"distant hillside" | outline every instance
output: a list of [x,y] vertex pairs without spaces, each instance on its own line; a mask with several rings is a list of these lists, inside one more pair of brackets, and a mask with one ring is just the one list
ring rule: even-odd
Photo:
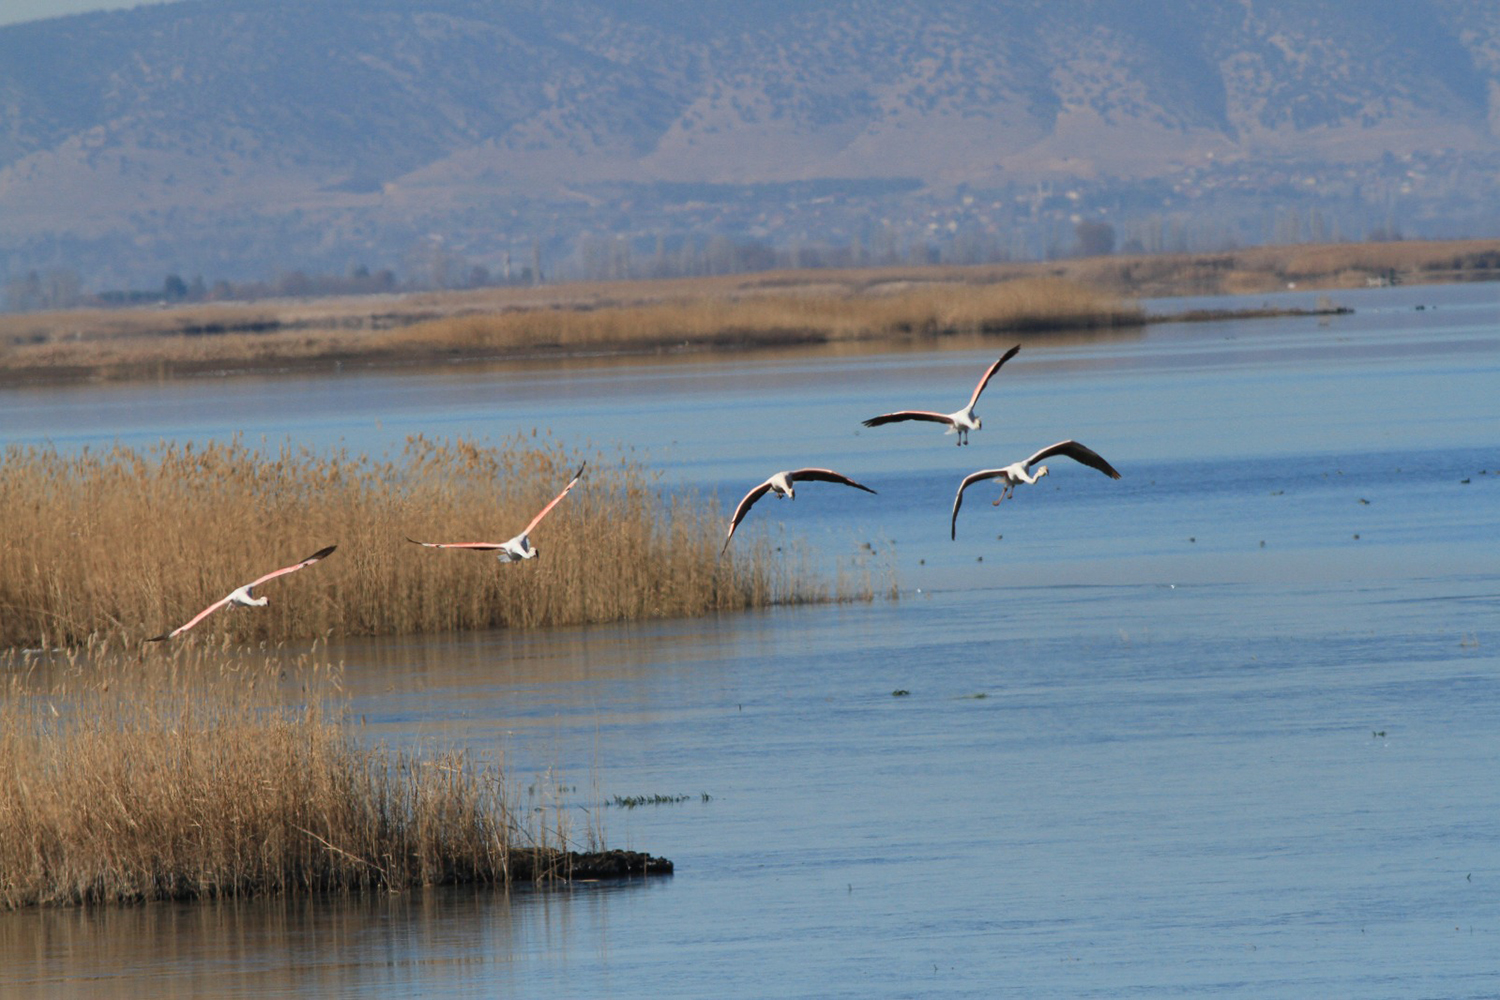
[[88,287],[158,280],[168,271],[245,279],[292,268],[343,272],[358,263],[444,284],[531,266],[610,276],[672,266],[722,269],[748,263],[746,245],[773,255],[836,247],[854,262],[925,254],[947,260],[1069,251],[1079,218],[1100,220],[1143,249],[1406,230],[1412,234],[1492,234],[1500,147],[1500,5],[1486,0],[1060,0],[1056,2],[674,2],[577,0],[191,0],[0,28],[0,280],[34,269],[73,269]]

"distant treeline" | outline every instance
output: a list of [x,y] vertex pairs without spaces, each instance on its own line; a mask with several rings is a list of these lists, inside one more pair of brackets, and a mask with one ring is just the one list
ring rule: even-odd
[[19,312],[92,306],[118,306],[262,299],[266,298],[378,293],[398,290],[395,273],[389,269],[373,271],[360,265],[345,275],[309,274],[299,271],[285,272],[268,281],[236,282],[220,279],[210,284],[200,274],[187,279],[176,273],[167,275],[160,286],[149,288],[113,289],[92,293],[83,292],[78,274],[70,269],[59,268],[41,272],[33,270],[22,277],[7,282],[4,291],[4,305],[7,310]]
[[200,274],[187,279],[176,273],[167,275],[160,286],[149,288],[111,289],[93,293],[83,293],[77,273],[67,269],[55,269],[44,272],[32,271],[5,284],[4,307],[13,312],[72,308],[82,306],[117,306],[224,301],[240,301],[270,298],[382,293],[396,291],[400,287],[395,274],[391,269],[372,270],[360,265],[344,275],[310,274],[300,271],[283,272],[269,281],[233,282],[222,278],[209,284]]
[[103,307],[215,302],[375,294],[438,288],[458,289],[533,284],[532,267],[519,268],[513,275],[497,274],[482,266],[466,266],[460,273],[446,274],[441,284],[426,280],[401,281],[389,267],[373,270],[360,264],[345,274],[308,273],[303,271],[281,272],[271,279],[242,282],[219,279],[210,283],[200,274],[187,279],[176,273],[166,275],[160,287],[112,289],[91,293],[84,292],[77,272],[64,268],[30,272],[5,284],[2,304],[6,311],[25,312],[95,306]]

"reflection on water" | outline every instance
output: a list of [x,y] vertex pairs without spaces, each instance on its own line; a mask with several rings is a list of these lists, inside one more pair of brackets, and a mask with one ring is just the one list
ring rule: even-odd
[[[715,372],[707,391],[669,365],[556,378],[593,381],[569,428],[602,421],[667,454],[672,476],[729,495],[776,469],[788,449],[839,465],[880,490],[880,503],[857,508],[837,491],[810,492],[746,525],[839,557],[867,539],[889,552],[903,588],[899,601],[586,628],[336,643],[353,712],[374,740],[453,743],[501,753],[520,782],[544,773],[562,784],[579,829],[602,827],[611,845],[662,853],[678,865],[672,878],[550,892],[442,889],[400,896],[18,913],[0,916],[0,994],[143,995],[960,996],[1492,996],[1500,923],[1500,562],[1500,349],[1492,291],[1422,289],[1428,311],[1392,294],[1367,317],[1155,329],[1140,340],[1028,345],[971,448],[913,431],[857,433],[855,417],[946,398],[992,350],[764,360]],[[947,510],[962,474],[1065,436],[1085,440],[1125,473],[1121,482],[1066,467],[996,509],[975,495],[950,542]],[[338,385],[344,419],[418,423],[435,414],[466,433],[519,414],[481,379],[443,415],[428,375]],[[612,798],[655,794],[684,801],[624,810]],[[810,442],[809,419],[852,429]],[[389,415],[368,386],[397,389]]]
[[138,907],[31,911],[0,920],[0,950],[10,973],[0,973],[7,995],[77,997],[81,990],[96,996],[127,997],[279,996],[514,995],[534,971],[524,956],[536,954],[545,967],[557,941],[607,930],[610,894],[649,891],[656,882],[641,881],[575,886],[543,892],[440,887],[402,895],[167,904]]

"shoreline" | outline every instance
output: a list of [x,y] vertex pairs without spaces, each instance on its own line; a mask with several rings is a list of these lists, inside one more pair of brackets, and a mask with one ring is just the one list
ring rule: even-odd
[[1231,320],[1271,319],[1282,318],[1342,316],[1355,314],[1354,308],[1342,306],[1329,306],[1310,308],[1293,308],[1257,307],[1241,309],[1192,309],[1177,313],[1152,314],[1146,318],[1146,325],[1174,323],[1213,322]]
[[272,356],[234,364],[217,358],[167,362],[159,360],[110,364],[69,363],[0,369],[0,388],[31,388],[87,384],[161,382],[176,379],[201,379],[335,374],[430,368],[532,364],[545,362],[666,357],[732,356],[766,351],[845,344],[900,344],[920,341],[937,342],[967,334],[998,337],[1027,336],[1131,330],[1156,324],[1345,315],[1355,312],[1351,307],[1334,306],[1319,308],[1192,309],[1179,313],[1152,313],[1129,318],[1113,316],[1102,322],[1045,322],[998,326],[976,330],[954,327],[903,334],[874,331],[865,336],[834,337],[819,331],[758,330],[745,329],[688,339],[668,338],[607,341],[571,346],[551,341],[480,353],[459,347],[416,349],[397,352],[386,350],[340,350],[309,356]]
[[925,343],[963,335],[1034,336],[1054,333],[1136,329],[1151,324],[1345,314],[1348,309],[1211,308],[1147,315],[1139,302],[1165,297],[1253,296],[1286,290],[1335,292],[1393,285],[1447,284],[1500,279],[1500,239],[1352,244],[1312,244],[1193,253],[1116,255],[1037,262],[761,272],[693,278],[570,283],[251,302],[201,302],[125,308],[82,308],[48,313],[0,314],[0,387],[166,381],[175,378],[265,377],[355,370],[547,363],[563,360],[694,355],[703,357],[837,344]]

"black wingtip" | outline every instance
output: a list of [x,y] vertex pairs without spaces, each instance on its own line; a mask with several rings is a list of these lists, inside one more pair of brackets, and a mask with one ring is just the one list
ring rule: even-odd
[[1002,363],[1009,360],[1017,354],[1022,347],[1019,343],[1008,350],[1002,357]]
[[165,641],[171,637],[169,632],[168,633],[146,639],[145,642],[152,643]]
[[303,560],[304,563],[317,561],[325,558],[335,551],[338,545],[334,544],[324,548]]

